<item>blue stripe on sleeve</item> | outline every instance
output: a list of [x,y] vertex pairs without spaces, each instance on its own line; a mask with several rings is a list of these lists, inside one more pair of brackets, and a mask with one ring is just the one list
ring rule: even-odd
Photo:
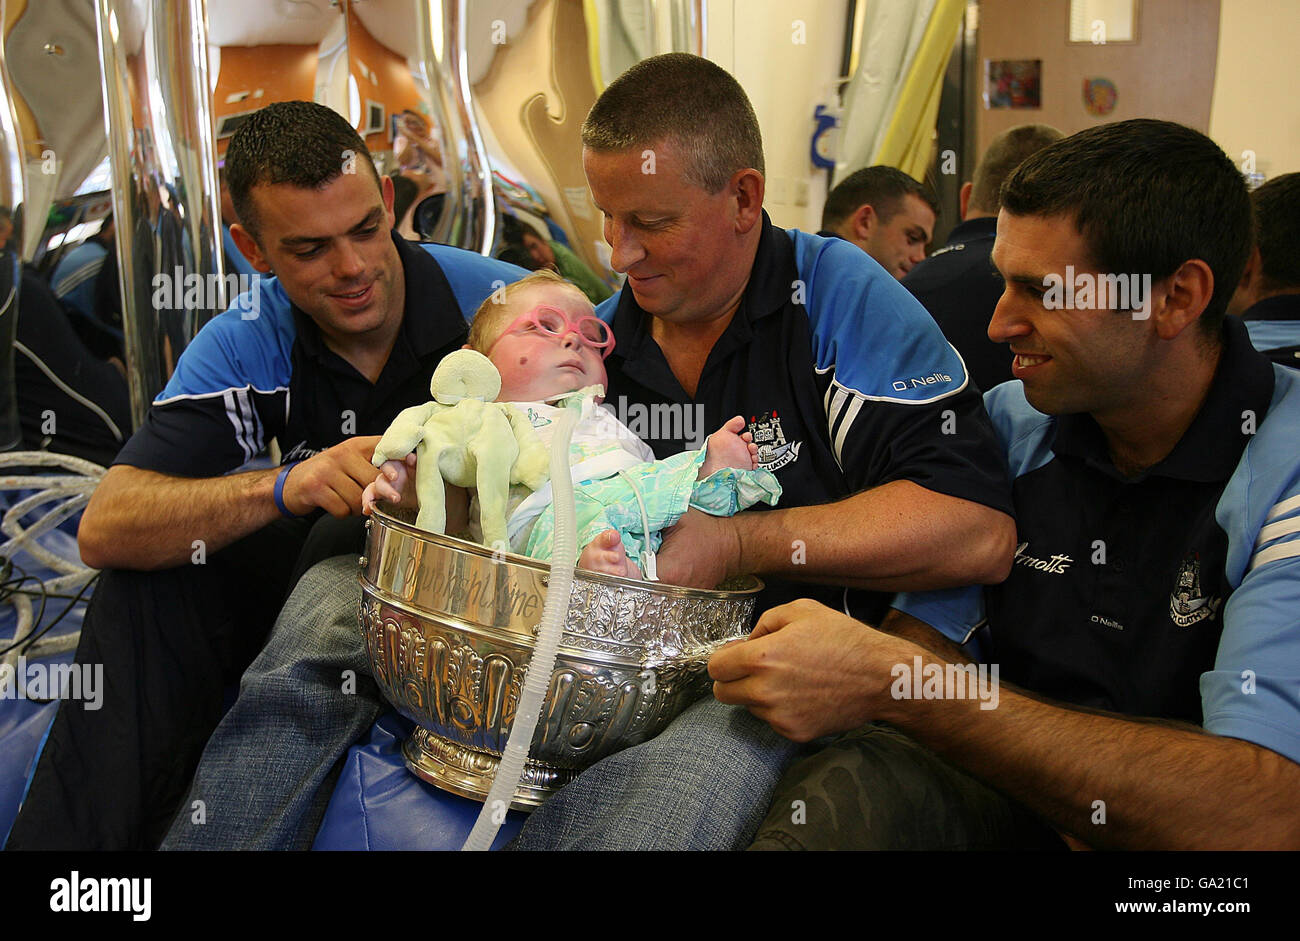
[[1206,731],[1250,741],[1300,762],[1300,468],[1296,456],[1300,432],[1300,373],[1274,365],[1275,387],[1270,409],[1248,445],[1216,508],[1216,519],[1230,538],[1225,573],[1234,590],[1225,607],[1224,624],[1214,668],[1199,679]]
[[180,397],[203,397],[220,394],[231,389],[251,389],[267,392],[288,387],[291,373],[291,353],[296,332],[290,309],[291,305],[277,279],[262,276],[251,291],[240,295],[229,309],[205,324],[182,354],[171,378],[154,401],[156,405]]
[[928,312],[902,285],[861,249],[841,239],[825,239],[791,229],[790,232],[813,334],[813,346],[818,372],[834,369],[836,383],[868,399],[906,404],[924,404],[944,398],[963,389],[968,381],[965,365]]

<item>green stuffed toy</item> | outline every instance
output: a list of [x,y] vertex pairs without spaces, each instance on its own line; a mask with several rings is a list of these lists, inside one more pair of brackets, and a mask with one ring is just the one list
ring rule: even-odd
[[434,401],[401,411],[377,445],[372,462],[377,468],[389,460],[401,460],[414,450],[416,454],[415,484],[419,505],[417,527],[442,534],[446,527],[445,483],[477,490],[484,543],[507,546],[506,511],[510,486],[518,483],[537,491],[549,478],[549,454],[524,412],[508,403],[495,402],[501,387],[500,373],[488,358],[475,350],[463,349],[447,355],[433,373],[430,388]]

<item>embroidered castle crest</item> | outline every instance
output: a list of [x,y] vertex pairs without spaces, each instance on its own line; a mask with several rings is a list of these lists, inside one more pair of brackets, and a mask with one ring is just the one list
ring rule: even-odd
[[788,442],[783,432],[781,421],[776,409],[758,416],[751,416],[748,428],[758,449],[757,461],[760,468],[770,471],[775,471],[798,458],[802,442]]
[[1206,619],[1214,617],[1222,603],[1222,599],[1210,599],[1206,597],[1201,585],[1199,553],[1192,553],[1183,560],[1177,576],[1176,586],[1170,597],[1170,617],[1179,627],[1187,627]]

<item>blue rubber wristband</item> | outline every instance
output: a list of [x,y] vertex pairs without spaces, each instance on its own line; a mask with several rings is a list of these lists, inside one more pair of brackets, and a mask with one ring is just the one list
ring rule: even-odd
[[278,509],[284,517],[294,519],[310,514],[294,514],[287,507],[283,501],[283,491],[288,474],[300,461],[293,461],[283,466],[277,476],[273,491],[274,501]]

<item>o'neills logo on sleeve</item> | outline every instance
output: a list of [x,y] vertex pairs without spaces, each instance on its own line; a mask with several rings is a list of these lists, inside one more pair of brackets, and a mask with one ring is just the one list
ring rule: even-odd
[[897,392],[903,392],[915,388],[922,388],[938,384],[949,383],[953,381],[950,375],[937,371],[927,375],[916,377],[902,377],[892,382],[892,389]]
[[1026,550],[1030,544],[1026,541],[1019,544],[1016,548],[1014,559],[1014,564],[1035,570],[1051,574],[1062,574],[1068,570],[1074,561],[1068,554],[1055,554],[1047,558],[1042,558],[1029,555]]

